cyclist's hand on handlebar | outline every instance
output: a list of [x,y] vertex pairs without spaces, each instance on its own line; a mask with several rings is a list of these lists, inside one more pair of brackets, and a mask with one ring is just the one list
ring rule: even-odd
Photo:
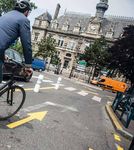
[[25,67],[24,69],[25,71],[29,76],[32,75],[33,71],[33,69],[28,67]]

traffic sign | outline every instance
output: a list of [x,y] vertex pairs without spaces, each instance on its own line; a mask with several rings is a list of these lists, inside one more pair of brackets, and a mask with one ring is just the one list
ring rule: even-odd
[[86,62],[82,60],[83,61],[79,61],[77,65],[76,70],[84,72],[85,71],[87,62]]

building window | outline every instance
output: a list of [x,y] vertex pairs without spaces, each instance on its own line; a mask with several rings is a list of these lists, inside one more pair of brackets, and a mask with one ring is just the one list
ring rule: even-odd
[[35,41],[37,41],[39,36],[39,33],[35,32],[34,42]]
[[40,19],[39,24],[39,28],[41,26],[42,22]]
[[71,57],[71,54],[69,53],[66,54],[67,57]]
[[70,41],[67,46],[68,47],[66,48],[71,50],[75,49],[76,43],[74,41]]
[[113,32],[107,32],[106,34],[106,38],[112,38],[113,36]]
[[62,39],[61,37],[58,41],[58,45],[59,47],[63,47],[64,41],[63,37]]

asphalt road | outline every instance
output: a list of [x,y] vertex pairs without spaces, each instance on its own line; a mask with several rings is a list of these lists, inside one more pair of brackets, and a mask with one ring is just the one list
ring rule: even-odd
[[[23,86],[25,89],[27,94],[26,101],[23,107],[19,113],[15,116],[9,120],[0,122],[0,150],[128,150],[129,141],[125,139],[116,133],[110,120],[105,110],[105,104],[109,101],[113,101],[115,94],[107,91],[103,91],[99,88],[95,86],[91,85],[88,87],[71,80],[62,78],[60,84],[59,89],[55,89],[56,84],[59,76],[46,73],[40,73],[44,76],[44,80],[41,84],[41,88],[39,93],[32,92],[36,83],[38,75],[41,74],[35,71],[33,77],[29,83],[21,82],[17,82],[17,84]],[[37,112],[44,112],[48,111],[46,115],[42,121],[35,119],[29,121],[12,129],[7,126],[9,124],[28,117],[28,113]]]

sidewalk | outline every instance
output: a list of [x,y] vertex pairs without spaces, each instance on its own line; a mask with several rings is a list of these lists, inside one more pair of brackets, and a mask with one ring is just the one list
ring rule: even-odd
[[131,121],[131,122],[128,128],[125,128],[116,115],[113,111],[111,105],[113,104],[109,103],[108,103],[105,108],[106,108],[106,110],[115,128],[117,132],[118,132],[123,136],[131,140],[132,140],[132,139],[134,135],[134,121]]

